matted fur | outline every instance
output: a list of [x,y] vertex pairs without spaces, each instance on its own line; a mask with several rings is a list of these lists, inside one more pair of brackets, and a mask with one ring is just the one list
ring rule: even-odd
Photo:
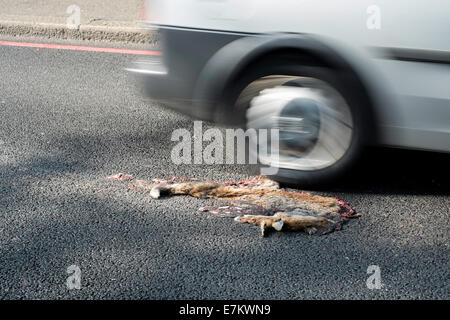
[[156,179],[151,183],[141,180],[136,180],[130,185],[134,189],[148,192],[152,198],[157,199],[163,196],[178,195],[187,195],[198,198],[207,198],[232,201],[229,205],[216,208],[211,207],[201,208],[199,210],[236,218],[235,221],[260,226],[263,237],[267,230],[286,231],[303,231],[309,234],[322,230],[322,234],[341,229],[342,225],[347,219],[359,216],[347,203],[336,198],[320,196],[304,192],[288,191],[280,188],[278,183],[263,176],[259,176],[239,182],[204,182],[189,178],[162,180]]

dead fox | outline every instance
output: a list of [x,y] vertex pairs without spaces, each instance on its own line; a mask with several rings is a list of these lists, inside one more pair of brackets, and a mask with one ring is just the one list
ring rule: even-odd
[[235,221],[260,226],[263,237],[266,231],[272,229],[279,231],[289,230],[294,231],[304,231],[310,234],[314,233],[321,228],[340,228],[343,209],[346,209],[343,202],[335,198],[313,195],[309,193],[288,191],[280,188],[278,183],[263,176],[259,176],[248,180],[237,182],[204,182],[184,180],[180,181],[173,180],[153,180],[157,183],[152,184],[138,179],[133,186],[139,189],[150,191],[150,196],[155,199],[165,195],[187,195],[199,198],[213,198],[211,199],[242,201],[275,211],[274,215],[239,215],[235,217]]

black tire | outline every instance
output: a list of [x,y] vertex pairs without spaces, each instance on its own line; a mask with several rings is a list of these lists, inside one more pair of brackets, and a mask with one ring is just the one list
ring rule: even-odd
[[[373,110],[366,89],[356,74],[349,70],[343,70],[326,64],[313,57],[307,55],[287,53],[279,53],[272,55],[266,56],[251,64],[240,72],[228,87],[225,95],[228,99],[228,106],[232,105],[234,115],[239,113],[239,117],[245,117],[245,112],[249,106],[249,100],[238,101],[239,94],[252,82],[263,77],[273,75],[280,75],[299,76],[315,78],[325,82],[339,92],[350,108],[353,120],[353,132],[350,145],[343,156],[336,162],[330,166],[322,169],[307,171],[280,168],[277,174],[270,177],[280,182],[303,187],[322,187],[337,180],[345,175],[359,158],[364,146],[375,138],[375,130]],[[294,82],[287,84],[297,86]]]

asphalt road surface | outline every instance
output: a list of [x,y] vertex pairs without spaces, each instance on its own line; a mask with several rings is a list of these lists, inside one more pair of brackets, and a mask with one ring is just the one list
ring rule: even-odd
[[[250,174],[249,168],[241,165],[174,165],[170,159],[172,131],[177,128],[192,129],[192,121],[142,98],[123,68],[138,57],[133,55],[0,46],[0,299],[55,299],[299,299],[450,299],[449,245],[450,213],[449,155],[410,151],[379,149],[368,150],[363,160],[344,181],[331,189],[313,192],[340,197],[349,202],[361,214],[361,218],[349,222],[342,231],[319,237],[298,233],[273,233],[262,239],[258,228],[199,212],[197,208],[211,202],[187,197],[177,197],[155,200],[127,188],[126,183],[109,181],[105,177],[121,172],[132,174],[140,179],[169,178],[173,175],[225,180],[242,179]],[[81,272],[81,289],[68,290],[67,283],[67,267],[77,265]],[[370,265],[379,266],[382,289],[369,289],[366,284]]]

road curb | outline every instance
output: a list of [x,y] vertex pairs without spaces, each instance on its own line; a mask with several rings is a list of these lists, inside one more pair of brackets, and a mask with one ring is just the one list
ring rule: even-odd
[[121,22],[111,22],[106,25],[81,25],[76,29],[69,29],[66,24],[52,23],[40,23],[13,21],[0,21],[0,35],[13,36],[40,37],[65,40],[78,40],[101,41],[111,41],[132,43],[156,45],[158,40],[156,33],[144,28],[131,24],[125,25]]

